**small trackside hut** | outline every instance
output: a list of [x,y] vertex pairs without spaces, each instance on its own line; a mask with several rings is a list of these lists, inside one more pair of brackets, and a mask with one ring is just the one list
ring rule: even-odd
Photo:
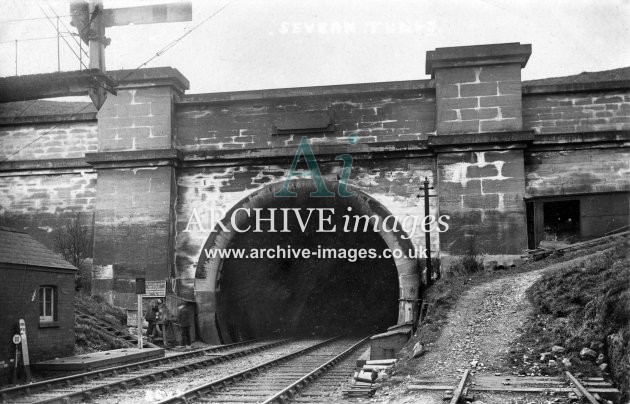
[[12,340],[14,335],[20,333],[19,324],[20,318],[25,320],[29,358],[31,363],[73,354],[75,341],[74,318],[75,277],[76,268],[34,239],[29,234],[0,226],[0,386],[8,383],[11,379],[15,363],[15,346]]

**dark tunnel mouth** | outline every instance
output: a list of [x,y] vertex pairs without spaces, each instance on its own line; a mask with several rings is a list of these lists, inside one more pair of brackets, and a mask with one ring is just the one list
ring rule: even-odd
[[[244,267],[224,258],[209,258],[202,251],[195,276],[195,297],[198,313],[198,323],[202,337],[210,341],[225,343],[241,340],[252,336],[256,337],[270,335],[357,330],[365,326],[376,327],[380,329],[415,318],[415,303],[422,288],[422,281],[417,259],[404,257],[358,260],[354,265],[316,262],[318,267],[340,266],[350,271],[338,271],[337,284],[349,284],[353,286],[352,290],[331,287],[331,283],[323,284],[318,290],[328,290],[326,294],[311,290],[303,295],[297,286],[299,282],[288,282],[283,291],[284,295],[297,294],[306,308],[289,321],[276,321],[284,316],[275,312],[271,323],[262,327],[259,320],[252,329],[250,321],[245,322],[233,319],[244,318],[243,311],[256,315],[256,307],[270,307],[266,294],[250,292],[252,296],[260,296],[259,301],[235,295],[234,290],[243,289],[236,280],[252,278],[235,272],[235,268]],[[213,230],[202,249],[228,249],[236,247],[260,246],[258,240],[269,241],[269,237],[254,236],[235,232],[228,220],[234,213],[239,227],[246,227],[251,218],[237,211],[244,209],[294,208],[335,207],[335,217],[341,217],[350,206],[353,214],[375,216],[382,219],[393,214],[380,203],[359,189],[348,188],[356,194],[352,197],[335,197],[313,198],[308,195],[315,190],[314,181],[306,179],[291,180],[290,189],[298,193],[297,198],[278,198],[273,194],[281,188],[282,183],[268,184],[233,205],[223,222],[228,231]],[[374,248],[380,253],[383,248],[411,251],[414,247],[404,230],[385,232],[378,230],[345,234],[334,233],[337,247],[344,246]],[[357,316],[343,322],[345,327],[325,326],[335,322],[322,319],[317,313],[327,313],[320,302],[330,302],[329,295],[336,297],[336,302],[345,299],[345,305],[329,306],[344,308],[333,312],[345,312],[362,307],[361,311],[369,313],[376,319],[370,322]],[[278,269],[282,266],[304,267],[303,263],[280,263],[265,266]],[[309,235],[301,240],[311,246],[318,243]],[[326,182],[331,190],[336,191],[336,182]],[[300,240],[291,239],[292,246],[300,246]],[[268,272],[263,278],[268,283]],[[258,262],[257,268],[266,267]],[[356,279],[370,281],[360,283]]]
[[[351,251],[348,258],[292,258],[244,259],[223,258],[221,265],[221,274],[217,284],[217,322],[221,334],[227,334],[232,341],[278,336],[301,335],[336,335],[385,328],[397,323],[399,290],[396,264],[392,258],[358,259],[359,249],[373,249],[380,254],[388,246],[377,231],[317,233],[310,224],[303,233],[295,219],[289,227],[292,233],[238,233],[233,238],[227,248],[277,248],[281,246],[286,249],[320,251],[329,249],[339,253],[341,248]],[[339,229],[343,223],[343,216],[338,214],[340,210],[345,214],[347,205],[342,198],[336,198],[334,223]],[[305,205],[314,208],[332,207],[330,198],[314,198]],[[287,199],[272,205],[292,208],[295,203],[304,205],[299,199]]]

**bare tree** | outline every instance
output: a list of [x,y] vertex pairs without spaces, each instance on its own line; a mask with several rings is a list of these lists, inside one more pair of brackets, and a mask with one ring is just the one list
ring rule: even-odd
[[76,290],[82,290],[89,293],[91,277],[90,271],[84,266],[86,259],[91,256],[92,248],[92,235],[90,230],[90,226],[84,224],[81,217],[81,213],[76,213],[76,215],[68,220],[64,223],[56,228],[54,238],[56,251],[60,253],[64,259],[79,269],[76,278]]

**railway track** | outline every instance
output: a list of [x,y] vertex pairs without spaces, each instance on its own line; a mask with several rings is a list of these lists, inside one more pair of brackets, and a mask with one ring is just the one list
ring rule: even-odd
[[[337,337],[320,342],[305,348],[225,376],[197,386],[160,402],[160,404],[173,403],[208,402],[245,403],[249,402],[262,403],[288,402],[303,388],[327,372],[354,352],[366,342],[369,338],[341,338]],[[351,373],[337,374],[340,379],[346,380],[350,377]]]
[[289,340],[278,340],[274,341],[248,341],[197,350],[155,359],[57,378],[0,390],[0,398],[3,403],[63,403],[90,400],[99,395],[127,389],[149,383],[193,370],[202,368],[250,355],[285,344]]
[[[509,402],[514,395],[527,397],[527,402],[535,403],[548,401],[548,397],[552,396],[558,399],[564,395],[570,400],[579,400],[593,404],[600,404],[610,400],[615,403],[619,400],[620,392],[604,379],[597,377],[585,377],[578,379],[568,371],[564,371],[564,378],[544,376],[532,377],[498,376],[479,374],[473,376],[467,368],[463,373],[458,381],[443,379],[425,378],[415,379],[421,384],[412,384],[408,386],[408,391],[431,393],[437,393],[432,397],[434,402],[448,400],[449,404],[458,404],[475,399],[481,394],[480,401],[486,401],[488,396],[494,396],[494,402],[502,396],[502,401]],[[431,401],[426,397],[424,401]]]
[[360,346],[340,361],[331,369],[320,377],[300,390],[298,394],[292,397],[291,403],[320,403],[327,404],[332,402],[349,401],[344,395],[344,389],[352,389],[352,376],[357,369],[357,361],[370,343],[366,342]]

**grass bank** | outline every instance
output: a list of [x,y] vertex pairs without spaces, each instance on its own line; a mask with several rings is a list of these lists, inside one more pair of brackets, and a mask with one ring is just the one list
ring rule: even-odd
[[[587,375],[610,374],[624,393],[624,400],[630,399],[630,258],[628,254],[628,242],[617,244],[579,265],[567,265],[556,271],[546,273],[527,291],[534,310],[527,323],[522,334],[508,360],[524,373],[533,372],[536,367],[543,374],[558,374],[564,370]],[[553,346],[564,348],[563,352],[552,353]]]
[[[603,250],[611,248],[615,244],[609,243],[578,251],[571,252],[564,255],[553,255],[539,261],[529,261],[517,267],[502,270],[488,271],[483,270],[471,272],[467,272],[463,267],[455,271],[450,277],[439,280],[425,292],[424,299],[432,305],[424,320],[410,340],[401,351],[401,359],[396,367],[395,374],[400,376],[413,375],[418,371],[417,367],[419,360],[411,357],[413,348],[418,342],[431,350],[431,345],[437,341],[441,334],[443,328],[447,323],[447,316],[457,303],[458,299],[472,287],[497,279],[520,273],[541,269],[554,264],[561,263],[579,257],[591,254]],[[475,268],[472,264],[468,268]]]

